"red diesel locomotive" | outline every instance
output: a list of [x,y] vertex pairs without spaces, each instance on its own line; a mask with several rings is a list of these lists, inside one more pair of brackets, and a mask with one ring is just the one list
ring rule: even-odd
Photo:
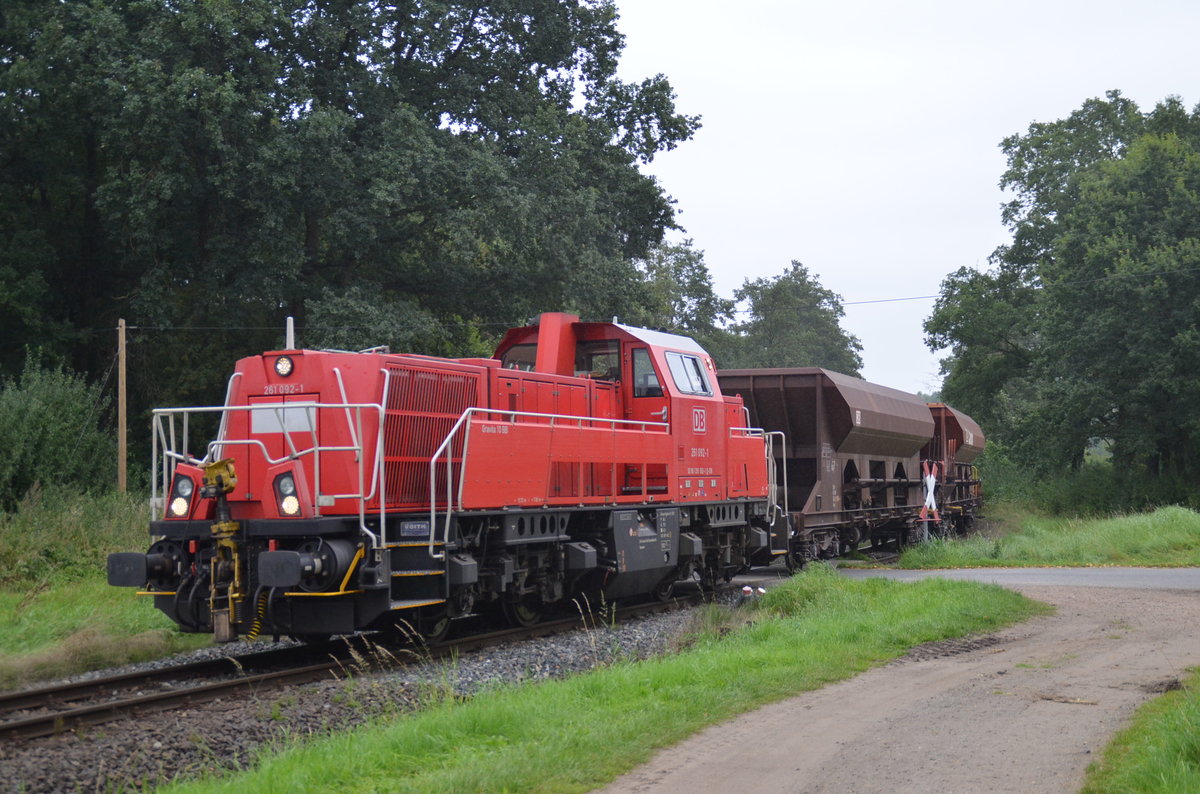
[[[751,427],[741,398],[721,394],[712,358],[689,338],[612,323],[581,322],[573,315],[554,313],[506,334],[493,359],[448,359],[382,352],[274,351],[238,361],[223,406],[154,411],[156,521],[149,553],[112,554],[107,568],[110,584],[139,587],[185,631],[213,632],[219,641],[263,632],[311,638],[405,623],[435,638],[456,618],[494,605],[518,623],[535,622],[546,607],[582,595],[612,599],[652,593],[667,598],[675,581],[696,578],[711,584],[788,549],[788,522],[774,506],[774,435]],[[199,413],[220,415],[216,440],[198,446],[192,433]]]

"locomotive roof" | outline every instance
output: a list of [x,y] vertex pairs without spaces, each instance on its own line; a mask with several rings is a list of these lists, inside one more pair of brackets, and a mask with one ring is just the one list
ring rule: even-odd
[[652,346],[661,347],[699,354],[708,354],[699,344],[689,337],[660,331],[629,326],[613,322],[611,325]]
[[[569,324],[588,339],[610,338],[618,338],[620,334],[614,334],[607,329],[615,329],[651,346],[704,355],[708,354],[699,344],[690,337],[611,322],[583,322],[575,318]],[[537,335],[541,322],[534,322],[528,325],[510,329],[498,345],[496,353],[497,357],[505,350],[516,344],[525,343],[531,337]]]

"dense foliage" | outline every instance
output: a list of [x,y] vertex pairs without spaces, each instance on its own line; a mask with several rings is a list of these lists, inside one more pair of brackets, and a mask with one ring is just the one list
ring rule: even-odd
[[104,426],[107,399],[99,386],[87,384],[83,377],[39,364],[32,355],[20,376],[0,381],[0,494],[0,513],[11,510],[32,490],[64,485],[80,491],[97,491],[111,486],[115,479],[115,443],[109,428]]
[[[670,86],[662,76],[627,84],[614,74],[623,42],[608,0],[541,0],[482,4],[305,0],[248,0],[239,3],[106,0],[66,3],[17,0],[0,11],[0,203],[0,365],[12,372],[31,338],[91,373],[108,363],[117,316],[138,327],[143,392],[170,383],[176,399],[213,397],[234,353],[273,345],[284,315],[314,323],[314,336],[342,338],[356,302],[394,319],[395,341],[435,352],[470,337],[467,327],[506,325],[552,306],[600,316],[619,312],[635,291],[634,257],[644,256],[674,222],[669,198],[637,165],[691,137],[698,119],[676,113]],[[213,335],[213,328],[237,328],[236,336]]]
[[819,366],[858,376],[862,363],[860,342],[839,325],[844,313],[840,296],[823,287],[802,263],[794,261],[778,277],[746,279],[731,300],[716,296],[702,253],[688,241],[680,245],[660,245],[639,266],[645,277],[646,312],[628,318],[644,325],[664,328],[696,338],[714,357],[721,368]]
[[117,317],[130,322],[131,428],[146,428],[138,416],[154,405],[214,403],[234,358],[281,345],[284,316],[296,316],[301,345],[355,348],[386,344],[397,350],[454,355],[487,354],[502,331],[548,309],[654,325],[714,338],[727,330],[733,302],[716,297],[700,251],[662,244],[664,232],[675,227],[672,200],[638,167],[693,136],[699,118],[679,113],[665,76],[627,83],[615,74],[623,43],[613,0],[532,0],[479,3],[355,0],[257,0],[178,3],[162,0],[13,0],[0,6],[0,375],[20,373],[26,347],[35,347],[95,380],[113,362]]
[[747,279],[734,297],[747,304],[744,319],[732,327],[731,367],[819,366],[857,376],[862,365],[861,345],[856,337],[845,332],[839,324],[844,313],[839,296],[821,285],[799,261],[793,261],[788,269],[775,278]]
[[1200,300],[1200,111],[1189,112],[1173,97],[1145,113],[1115,90],[1102,99],[1091,99],[1064,120],[1035,124],[1002,143],[1009,163],[1001,183],[1014,195],[1002,213],[1014,240],[994,253],[988,273],[964,268],[946,278],[940,299],[926,324],[927,340],[933,349],[949,348],[943,395],[975,417],[1029,474],[1082,465],[1089,449],[1111,450],[1113,465],[1119,472],[1194,481],[1200,470]]

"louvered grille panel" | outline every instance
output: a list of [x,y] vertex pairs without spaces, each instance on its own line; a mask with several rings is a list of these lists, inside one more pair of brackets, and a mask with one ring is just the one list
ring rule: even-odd
[[[478,374],[413,367],[393,367],[389,369],[390,381],[384,432],[384,443],[387,505],[389,509],[429,506],[429,461],[465,410],[476,405],[482,373]],[[446,495],[446,465],[443,457],[436,468],[437,485],[436,496],[438,505],[444,507]],[[456,489],[461,463],[461,443],[456,440],[451,451],[451,483]]]

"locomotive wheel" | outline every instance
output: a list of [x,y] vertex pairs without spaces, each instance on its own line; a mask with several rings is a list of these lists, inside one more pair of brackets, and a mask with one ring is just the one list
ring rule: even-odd
[[288,635],[295,640],[310,645],[320,645],[326,643],[330,640],[332,635],[328,633],[302,633]]
[[442,642],[449,635],[452,622],[448,612],[444,609],[439,612],[423,617],[421,624],[421,634],[427,642],[434,643]]
[[542,619],[543,609],[542,603],[530,596],[525,596],[514,602],[504,601],[503,610],[508,620],[515,626],[527,628],[537,624]]

